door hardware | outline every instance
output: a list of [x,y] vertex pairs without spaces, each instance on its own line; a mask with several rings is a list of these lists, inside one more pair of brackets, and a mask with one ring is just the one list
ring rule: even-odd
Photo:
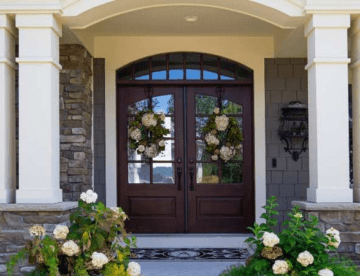
[[178,182],[178,190],[181,190],[181,182],[182,168],[181,167],[177,167]]
[[193,180],[194,174],[194,167],[190,167],[189,173],[190,175],[190,190],[193,191],[194,191],[194,184]]

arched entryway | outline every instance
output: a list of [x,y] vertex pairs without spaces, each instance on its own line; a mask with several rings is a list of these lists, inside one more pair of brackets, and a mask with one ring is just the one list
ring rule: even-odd
[[[246,232],[246,227],[254,223],[254,174],[253,141],[253,74],[252,70],[240,64],[215,56],[196,53],[174,53],[154,56],[137,61],[117,71],[117,150],[118,165],[117,173],[118,206],[122,206],[131,219],[127,224],[128,230],[137,233],[207,233]],[[166,139],[166,149],[163,154],[153,159],[147,159],[128,148],[127,124],[138,111],[148,108],[148,89],[152,92],[151,104],[155,112],[164,112],[166,116],[165,123],[170,132]],[[214,108],[220,105],[227,115],[236,119],[243,132],[244,140],[240,157],[227,163],[212,160],[205,150],[204,134],[202,130]]]

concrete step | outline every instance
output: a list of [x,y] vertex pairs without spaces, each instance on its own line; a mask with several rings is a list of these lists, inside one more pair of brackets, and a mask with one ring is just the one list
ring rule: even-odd
[[243,248],[247,248],[247,244],[244,242],[247,238],[253,236],[250,234],[133,234],[137,239],[137,247],[140,248]]
[[150,276],[219,276],[221,272],[233,265],[237,265],[244,264],[244,262],[229,261],[225,262],[212,260],[213,261],[201,262],[164,262],[142,261],[137,262],[141,265],[141,275]]

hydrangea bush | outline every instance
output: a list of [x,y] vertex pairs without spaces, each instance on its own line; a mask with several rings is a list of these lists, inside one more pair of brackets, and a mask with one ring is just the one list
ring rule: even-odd
[[324,235],[316,226],[318,225],[318,219],[310,214],[310,220],[304,220],[298,206],[294,207],[288,215],[290,219],[285,221],[282,225],[286,227],[281,233],[277,234],[272,231],[272,227],[278,224],[276,217],[278,213],[275,209],[278,205],[276,202],[276,197],[272,197],[267,200],[267,205],[263,207],[266,211],[261,216],[266,222],[261,224],[254,223],[254,227],[247,228],[253,232],[254,236],[244,241],[254,248],[254,254],[246,260],[246,266],[234,266],[220,275],[223,276],[270,276],[274,275],[297,276],[353,276],[360,275],[360,270],[350,259],[339,256],[336,251],[340,244],[340,232],[333,228],[328,229]]
[[98,195],[89,189],[86,193],[82,193],[78,202],[78,208],[70,217],[71,224],[70,228],[64,225],[57,225],[53,232],[53,236],[46,236],[44,226],[36,225],[30,227],[29,232],[33,239],[16,255],[11,258],[7,266],[8,275],[13,275],[15,266],[19,261],[24,260],[27,256],[30,264],[36,264],[35,270],[30,273],[30,275],[58,276],[62,275],[73,276],[82,276],[99,275],[108,276],[112,275],[123,276],[140,276],[141,270],[140,265],[135,262],[129,262],[130,253],[130,247],[136,247],[136,239],[133,235],[130,239],[124,228],[124,221],[128,218],[121,208],[116,207],[106,208],[102,202],[95,203]]

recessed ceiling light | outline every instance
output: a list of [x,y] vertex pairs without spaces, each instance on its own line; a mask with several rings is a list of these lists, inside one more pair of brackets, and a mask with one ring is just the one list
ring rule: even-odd
[[188,16],[186,16],[185,19],[187,22],[194,22],[198,20],[198,16],[192,15]]

